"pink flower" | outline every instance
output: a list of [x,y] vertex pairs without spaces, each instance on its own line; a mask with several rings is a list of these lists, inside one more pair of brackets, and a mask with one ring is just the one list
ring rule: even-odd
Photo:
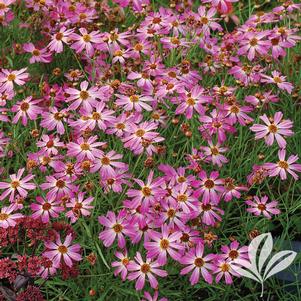
[[191,217],[198,216],[200,215],[202,223],[209,226],[213,226],[215,225],[217,221],[221,221],[223,219],[219,216],[224,214],[224,211],[219,208],[209,201],[206,204],[202,202],[198,205],[199,210],[191,215]]
[[92,161],[94,161],[96,157],[100,157],[103,153],[103,151],[98,149],[98,147],[100,147],[106,143],[101,142],[97,142],[98,138],[99,137],[95,135],[95,136],[90,137],[85,141],[83,137],[78,138],[77,142],[71,142],[67,144],[67,150],[68,148],[67,154],[68,156],[75,157],[80,161],[85,160],[83,159],[87,158]]
[[61,27],[63,28],[60,28],[59,32],[56,33],[52,35],[50,43],[48,45],[49,50],[54,52],[59,53],[63,52],[63,43],[68,43],[70,35],[75,30],[71,29],[66,29],[66,27]]
[[178,242],[182,235],[181,231],[176,231],[171,234],[170,229],[166,224],[161,227],[161,233],[154,231],[150,231],[149,236],[154,241],[146,242],[145,241],[144,246],[147,251],[147,257],[152,259],[157,258],[158,263],[161,265],[165,265],[167,261],[167,253],[175,260],[179,260],[181,256],[178,252],[179,250],[183,250],[185,246],[183,246]]
[[285,159],[286,155],[286,150],[283,149],[278,151],[279,162],[275,163],[265,163],[264,166],[268,171],[269,176],[271,177],[275,176],[280,175],[281,180],[283,180],[287,179],[287,173],[291,174],[296,181],[299,178],[296,172],[301,172],[301,164],[294,163],[300,158],[296,155],[291,155],[287,160]]
[[265,139],[266,144],[270,146],[274,143],[274,138],[275,138],[280,148],[286,148],[286,142],[282,136],[293,136],[291,129],[293,125],[292,121],[288,120],[282,120],[283,114],[282,112],[276,112],[273,118],[269,119],[266,115],[260,116],[260,119],[264,121],[265,125],[258,124],[254,124],[250,129],[254,132],[256,132],[255,139],[257,140],[263,138]]
[[104,131],[107,129],[108,125],[109,125],[115,121],[115,116],[112,115],[115,113],[113,110],[108,110],[106,107],[106,103],[104,102],[98,102],[95,107],[96,108],[92,111],[88,110],[90,111],[81,110],[80,113],[82,113],[84,118],[81,119],[77,121],[70,123],[70,124],[76,128],[76,127],[81,126],[81,130],[85,130],[88,129],[93,130],[97,125],[99,129],[100,129]]
[[204,155],[207,156],[208,159],[211,160],[212,164],[217,166],[220,167],[228,162],[228,159],[221,153],[224,153],[229,149],[225,147],[221,147],[220,143],[217,143],[214,145],[211,140],[208,141],[209,147],[207,147],[201,146],[200,149],[204,151]]
[[47,194],[47,198],[51,199],[55,197],[59,198],[60,197],[67,195],[68,196],[72,196],[72,194],[76,192],[77,189],[76,186],[72,185],[73,180],[72,179],[72,178],[65,177],[61,177],[57,178],[53,176],[46,176],[46,180],[47,182],[41,184],[40,187],[44,190],[50,189],[48,193]]
[[39,49],[34,46],[35,45],[31,43],[27,43],[23,45],[24,52],[25,51],[32,54],[32,56],[29,61],[31,65],[32,64],[36,62],[49,63],[51,60],[51,54],[45,48],[43,49]]
[[152,288],[157,288],[158,286],[158,282],[156,278],[155,278],[153,274],[154,274],[160,277],[165,277],[168,275],[166,271],[158,268],[161,266],[157,261],[151,261],[150,259],[146,259],[146,261],[143,260],[140,253],[138,252],[137,251],[135,258],[135,262],[129,263],[128,267],[128,271],[130,271],[129,276],[128,274],[128,279],[131,280],[137,279],[136,284],[135,286],[136,290],[140,290],[144,287],[145,283],[146,275],[148,279]]
[[42,115],[42,120],[40,124],[40,125],[50,131],[55,129],[58,134],[63,135],[65,132],[64,123],[66,120],[67,114],[68,113],[64,110],[59,111],[56,107],[52,107],[46,112],[44,112],[40,115]]
[[225,190],[223,194],[223,197],[226,202],[228,202],[233,199],[233,197],[237,198],[238,200],[241,196],[240,190],[241,191],[247,191],[248,189],[247,187],[243,186],[239,186],[235,184],[235,180],[229,177],[224,179],[224,186]]
[[264,196],[261,198],[254,196],[253,201],[249,200],[246,201],[246,204],[251,207],[246,209],[248,210],[247,211],[254,214],[256,216],[263,214],[266,218],[271,219],[272,215],[279,214],[280,212],[281,211],[277,208],[278,203],[279,202],[275,201],[268,202],[268,197]]
[[68,102],[74,101],[73,102],[69,107],[68,110],[75,110],[80,106],[82,106],[85,110],[90,111],[92,111],[92,106],[96,107],[97,103],[97,99],[101,99],[103,95],[99,90],[97,87],[92,87],[88,89],[88,85],[89,85],[87,81],[83,81],[80,85],[80,90],[79,90],[72,88],[68,88],[64,91],[70,95],[67,99]]
[[153,296],[150,295],[150,293],[145,291],[144,294],[143,300],[142,298],[141,301],[168,301],[168,299],[166,298],[162,298],[158,299],[159,295],[158,291],[155,291]]
[[13,119],[13,123],[17,123],[21,117],[22,121],[22,123],[25,127],[27,125],[27,121],[28,121],[27,117],[31,120],[36,120],[38,116],[41,112],[41,110],[36,104],[40,102],[40,100],[32,100],[32,96],[30,96],[23,100],[24,101],[17,102],[17,104],[12,107],[12,112],[17,112]]
[[175,114],[181,114],[185,113],[186,118],[191,119],[193,115],[194,110],[200,115],[204,114],[205,110],[202,104],[207,104],[211,102],[212,98],[213,97],[204,95],[205,92],[203,88],[197,85],[193,87],[191,91],[186,95],[184,100],[176,109]]
[[10,91],[14,90],[14,83],[17,85],[22,86],[24,85],[30,74],[26,72],[28,68],[21,68],[23,69],[10,71],[11,70],[3,69],[0,73],[0,92]]
[[152,111],[152,107],[146,103],[144,102],[152,102],[153,98],[149,96],[137,95],[126,96],[118,94],[116,94],[117,98],[115,103],[119,106],[122,106],[125,111],[130,111],[134,110],[135,111],[140,112],[144,109],[147,111]]
[[15,197],[15,193],[19,194],[20,196],[24,198],[26,197],[28,193],[26,190],[32,190],[36,188],[36,185],[33,183],[27,183],[34,178],[34,175],[29,174],[22,179],[21,178],[25,170],[24,168],[18,170],[17,174],[13,174],[9,176],[10,178],[10,182],[0,182],[0,189],[7,189],[1,194],[0,199],[1,200],[5,199],[9,194],[10,196],[9,201],[12,202]]
[[224,244],[221,248],[221,250],[224,254],[221,255],[224,256],[225,259],[229,259],[233,261],[235,260],[248,259],[248,247],[246,246],[239,247],[239,243],[235,240],[236,241],[232,241],[229,246],[225,245]]
[[222,31],[222,28],[220,24],[216,22],[217,20],[217,18],[213,18],[213,17],[217,12],[217,10],[213,7],[211,7],[207,12],[205,6],[199,6],[198,9],[198,15],[199,19],[198,20],[200,23],[201,24],[200,29],[196,30],[198,34],[202,33],[206,35],[206,36],[210,34],[210,29],[215,30]]
[[115,175],[115,171],[114,168],[119,169],[127,169],[128,165],[122,162],[118,162],[117,160],[122,159],[123,156],[121,154],[117,154],[114,150],[110,151],[107,154],[103,153],[99,154],[101,155],[96,156],[96,160],[95,158],[93,166],[90,171],[94,173],[94,172],[99,171],[101,175],[102,178],[106,178],[111,177]]
[[[157,132],[156,132],[152,130],[157,129],[158,126],[153,122],[143,122],[138,125],[131,123],[129,127],[126,130],[127,135],[122,140],[126,148],[130,148],[135,154],[141,154],[143,151],[143,143],[150,142],[155,139],[160,138],[161,138]],[[162,138],[163,139],[159,141],[165,140]]]
[[44,223],[48,223],[51,216],[53,219],[58,217],[60,212],[64,211],[64,207],[60,206],[61,202],[60,200],[56,200],[54,196],[51,198],[45,200],[45,199],[40,196],[37,196],[36,199],[38,203],[33,203],[29,206],[34,212],[31,216],[33,217],[32,218],[36,219],[41,217],[42,222]]
[[213,270],[213,264],[210,262],[215,258],[215,254],[209,254],[205,256],[203,255],[204,251],[204,246],[202,243],[198,243],[195,247],[191,248],[190,251],[185,254],[181,259],[182,264],[187,266],[181,270],[180,274],[185,275],[190,272],[193,271],[190,277],[190,281],[191,285],[195,285],[199,282],[200,272],[202,276],[207,283],[212,284],[212,276],[209,270]]
[[63,142],[62,141],[61,143],[59,138],[46,135],[42,135],[41,140],[39,140],[36,144],[37,146],[41,148],[41,153],[43,153],[45,155],[57,155],[58,153],[58,149],[63,147],[65,146]]
[[280,72],[276,71],[273,71],[272,73],[272,77],[268,76],[263,74],[261,75],[263,79],[262,80],[263,83],[269,83],[276,84],[278,88],[279,88],[288,92],[290,95],[294,87],[291,83],[287,82],[286,81],[286,76],[282,76]]
[[70,199],[69,201],[66,205],[67,208],[72,208],[71,210],[66,213],[66,217],[68,217],[71,219],[71,223],[73,223],[77,221],[80,216],[88,216],[92,213],[89,211],[95,207],[89,205],[91,204],[89,203],[93,202],[94,198],[90,196],[89,198],[84,199],[85,193],[81,192],[79,192],[77,196]]
[[104,43],[99,31],[93,31],[89,33],[87,31],[85,28],[81,28],[79,29],[80,35],[75,33],[70,34],[70,38],[74,41],[75,41],[71,46],[71,48],[75,50],[77,54],[78,53],[83,52],[81,51],[85,50],[88,56],[91,57],[93,56],[95,48],[94,49],[95,45],[104,45]]
[[182,183],[176,186],[175,186],[171,193],[171,195],[178,203],[179,208],[181,208],[183,212],[187,214],[196,210],[196,205],[198,204],[198,200],[194,195],[194,190],[193,190],[189,187],[187,183]]
[[263,40],[268,34],[267,30],[262,32],[249,32],[245,33],[240,43],[241,47],[239,48],[237,53],[240,55],[245,55],[243,54],[248,53],[247,56],[250,61],[252,61],[257,53],[262,56],[266,54],[271,46],[271,42],[268,40]]
[[127,192],[127,196],[131,198],[132,198],[132,208],[136,208],[137,206],[142,205],[142,208],[141,208],[143,212],[147,212],[149,205],[153,203],[155,199],[161,195],[162,193],[161,184],[163,183],[163,179],[161,178],[153,179],[154,172],[150,170],[146,183],[139,179],[134,179],[136,183],[140,186],[140,190],[133,189],[129,189]]
[[43,279],[47,279],[50,275],[51,276],[55,275],[59,266],[55,266],[52,260],[48,259],[50,258],[43,257],[43,260],[41,264],[42,265],[38,273]]
[[73,261],[78,261],[82,260],[82,256],[79,254],[80,250],[80,245],[78,244],[71,245],[72,239],[72,234],[68,234],[65,239],[64,243],[61,242],[61,238],[58,234],[55,242],[45,242],[45,247],[49,250],[47,250],[42,254],[46,257],[53,261],[53,262],[55,266],[59,266],[62,261],[63,260],[66,265],[70,267],[72,267],[73,263]]
[[199,119],[201,123],[203,123],[199,128],[199,130],[203,135],[204,138],[208,140],[215,134],[217,134],[218,141],[219,143],[223,143],[226,139],[226,134],[227,132],[231,133],[235,133],[235,129],[231,124],[229,120],[226,116],[224,112],[214,109],[210,114],[212,116],[201,116]]
[[221,194],[224,190],[223,185],[222,187],[223,181],[222,179],[218,179],[219,175],[218,171],[213,171],[211,172],[209,177],[207,176],[205,171],[200,171],[199,176],[200,180],[199,187],[196,192],[197,196],[202,196],[202,202],[205,204],[212,202],[212,204],[218,204]]
[[220,12],[224,14],[228,13],[229,11],[229,7],[233,7],[230,5],[232,5],[231,3],[240,1],[238,0],[202,0],[203,3],[209,3],[213,6],[219,8]]
[[19,213],[12,214],[13,210],[14,212],[16,208],[16,204],[12,204],[8,207],[2,207],[0,213],[0,228],[4,228],[5,229],[9,227],[14,227],[16,224],[16,220],[23,217],[23,215]]
[[116,237],[117,237],[118,243],[118,247],[120,248],[124,248],[126,243],[125,236],[123,235],[127,233],[127,229],[128,223],[126,220],[127,214],[126,210],[122,209],[118,214],[116,218],[115,213],[110,211],[108,212],[106,217],[104,216],[100,216],[99,215],[98,220],[100,224],[106,227],[104,231],[102,231],[99,235],[99,239],[103,241],[103,242],[106,248],[112,245]]
[[217,283],[222,279],[220,278],[225,277],[225,280],[226,284],[232,284],[233,280],[232,279],[232,275],[238,277],[239,275],[235,270],[232,265],[232,261],[229,259],[225,259],[221,257],[218,260],[217,258],[217,263],[215,263],[215,267],[213,273],[216,274],[216,281]]
[[114,274],[116,277],[119,273],[121,276],[122,281],[125,281],[128,273],[128,269],[127,268],[130,262],[131,264],[132,262],[129,258],[126,250],[123,252],[118,252],[120,251],[115,252],[115,256],[120,260],[112,262],[112,267],[117,268],[114,270]]

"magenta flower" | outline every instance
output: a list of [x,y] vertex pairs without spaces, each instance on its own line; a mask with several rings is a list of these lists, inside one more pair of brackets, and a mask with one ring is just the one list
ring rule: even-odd
[[300,158],[296,155],[291,155],[287,160],[285,159],[286,155],[286,150],[283,149],[278,151],[279,162],[275,163],[266,163],[264,164],[264,168],[268,170],[268,173],[270,177],[276,176],[280,175],[281,180],[286,180],[287,178],[287,173],[291,174],[295,180],[298,180],[299,176],[295,173],[297,172],[301,172],[301,164],[294,163]]
[[279,71],[273,71],[272,73],[272,77],[263,74],[261,75],[263,79],[262,80],[263,83],[267,83],[276,84],[278,88],[279,88],[288,92],[290,95],[293,89],[294,88],[292,84],[286,81],[286,76],[282,76]]
[[48,223],[50,219],[50,217],[54,218],[58,217],[60,212],[64,211],[64,207],[60,206],[61,202],[60,200],[56,200],[54,196],[50,199],[50,198],[45,200],[45,199],[40,196],[37,196],[36,199],[38,203],[31,203],[30,208],[35,212],[31,215],[33,219],[41,218],[41,219],[43,223]]
[[264,196],[261,198],[254,196],[253,201],[249,200],[246,201],[246,204],[251,207],[246,209],[248,210],[247,211],[254,214],[255,216],[264,215],[266,218],[271,219],[271,215],[275,215],[280,213],[280,211],[277,207],[278,203],[279,202],[275,201],[268,202],[268,197]]
[[146,275],[148,279],[152,288],[154,288],[154,289],[158,287],[158,282],[154,275],[152,274],[154,274],[160,277],[165,277],[168,275],[166,271],[158,268],[161,266],[157,261],[151,261],[150,259],[146,259],[146,261],[143,260],[140,253],[138,252],[137,251],[135,258],[135,262],[129,263],[128,266],[128,271],[130,271],[128,278],[129,280],[133,280],[137,279],[136,284],[135,286],[136,290],[140,290],[144,287],[146,278]]
[[178,203],[179,208],[181,208],[184,213],[188,214],[196,210],[196,206],[198,203],[198,199],[194,196],[194,192],[195,191],[190,188],[189,188],[187,183],[181,183],[173,188],[171,195]]
[[217,222],[221,221],[222,219],[220,215],[224,215],[224,211],[219,208],[212,203],[211,202],[207,202],[206,204],[201,202],[198,207],[199,208],[198,212],[194,212],[192,215],[192,217],[200,215],[202,223],[209,226],[214,226],[216,223]]
[[9,227],[14,227],[16,224],[16,220],[23,217],[23,215],[19,213],[16,213],[12,214],[12,212],[16,210],[16,205],[14,204],[12,204],[8,207],[2,207],[0,213],[0,228],[4,228],[5,229]]
[[178,252],[179,250],[183,250],[185,246],[183,246],[178,242],[182,235],[181,231],[176,231],[171,234],[170,229],[166,224],[161,227],[161,233],[152,230],[149,234],[150,238],[154,241],[146,242],[145,241],[144,246],[147,251],[147,258],[153,259],[157,258],[158,263],[161,265],[165,265],[167,261],[167,254],[169,254],[173,259],[178,261],[181,256]]
[[139,179],[134,179],[136,183],[140,186],[140,190],[133,189],[129,189],[127,192],[127,196],[131,198],[132,198],[132,208],[136,208],[138,205],[142,205],[142,210],[144,213],[148,209],[149,205],[153,203],[155,199],[161,195],[163,193],[161,188],[161,184],[165,181],[161,178],[153,179],[154,172],[152,171],[151,171],[148,176],[146,183],[145,183]]
[[0,199],[0,200],[4,200],[10,194],[9,201],[12,202],[14,198],[16,193],[22,197],[25,198],[28,194],[27,190],[32,190],[36,188],[36,185],[33,183],[27,183],[34,178],[34,175],[29,174],[22,179],[21,178],[25,170],[24,168],[18,170],[17,174],[13,174],[9,176],[10,178],[10,182],[0,182],[0,189],[7,189],[1,194]]
[[98,220],[100,224],[106,227],[104,231],[102,231],[99,235],[99,239],[102,240],[105,246],[108,247],[112,245],[116,237],[117,237],[118,243],[118,247],[120,248],[124,248],[126,243],[126,241],[124,235],[128,232],[127,230],[128,222],[126,221],[127,213],[125,209],[123,209],[118,213],[117,218],[115,214],[115,213],[110,211],[108,212],[106,217],[104,216],[100,216],[99,215]]
[[213,264],[211,263],[215,256],[214,254],[209,254],[204,257],[204,247],[203,243],[199,243],[194,247],[192,248],[182,257],[180,262],[184,265],[188,265],[181,270],[180,274],[185,275],[192,271],[192,273],[190,277],[190,281],[191,285],[196,285],[199,281],[200,273],[204,279],[207,283],[212,284],[212,274],[208,271],[213,270]]
[[227,132],[231,133],[235,133],[235,128],[233,128],[230,122],[229,118],[227,118],[224,112],[214,109],[210,114],[210,116],[205,116],[205,115],[200,117],[199,120],[202,124],[199,128],[199,130],[203,135],[204,138],[208,140],[213,138],[211,137],[216,134],[218,139],[218,143],[223,143],[227,138],[226,139],[226,134]]
[[21,117],[22,123],[25,127],[26,126],[28,121],[27,117],[31,120],[36,120],[38,116],[41,112],[41,110],[36,104],[40,102],[40,100],[32,100],[32,96],[30,96],[23,100],[24,101],[16,102],[18,103],[11,108],[12,112],[17,112],[17,113],[14,117],[12,123],[17,123]]
[[66,217],[70,218],[71,222],[71,223],[75,223],[81,215],[82,216],[88,216],[91,214],[90,210],[94,208],[94,207],[89,204],[95,199],[91,196],[85,199],[84,200],[85,193],[81,192],[79,192],[77,196],[70,199],[68,203],[66,205],[67,208],[72,208],[71,210],[66,213]]
[[41,152],[45,155],[57,155],[58,153],[58,149],[64,147],[65,145],[62,141],[61,143],[59,138],[46,135],[42,135],[41,140],[39,140],[36,144],[37,146],[41,148]]
[[72,234],[68,234],[65,239],[64,243],[61,242],[61,238],[58,234],[55,242],[48,241],[50,242],[45,242],[45,247],[48,249],[42,254],[46,257],[53,261],[53,262],[55,266],[59,266],[62,261],[67,265],[67,266],[72,267],[73,263],[73,261],[78,261],[82,260],[82,256],[79,254],[80,250],[80,245],[78,244],[71,245],[72,239]]
[[220,24],[216,22],[217,20],[217,18],[213,18],[214,16],[217,12],[216,8],[212,7],[207,11],[205,6],[199,6],[198,9],[198,18],[201,25],[199,30],[198,28],[197,32],[198,34],[202,33],[206,35],[207,37],[210,33],[210,29],[215,30],[222,31],[222,28]]
[[293,125],[292,121],[288,120],[282,120],[283,114],[282,112],[276,112],[273,118],[269,119],[266,115],[260,116],[260,120],[264,121],[265,125],[258,124],[254,124],[250,129],[256,133],[255,138],[257,140],[263,138],[265,139],[266,144],[270,146],[274,143],[275,138],[280,148],[286,148],[286,142],[283,136],[292,136],[293,132],[291,129]]

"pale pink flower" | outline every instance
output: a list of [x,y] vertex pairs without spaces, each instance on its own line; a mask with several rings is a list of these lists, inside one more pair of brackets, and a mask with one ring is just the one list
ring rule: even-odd
[[28,78],[29,78],[29,73],[26,72],[28,68],[21,68],[23,69],[10,71],[11,70],[3,69],[0,73],[0,92],[10,91],[14,90],[14,83],[19,86],[23,86]]
[[157,261],[152,261],[149,259],[143,260],[140,253],[138,252],[137,251],[135,258],[136,262],[132,262],[128,264],[128,271],[130,271],[129,276],[128,274],[128,279],[131,280],[137,279],[136,284],[135,286],[136,290],[140,290],[144,287],[146,278],[147,277],[149,281],[152,288],[157,288],[158,286],[158,282],[156,278],[155,278],[153,274],[154,274],[160,277],[165,277],[168,275],[166,271],[158,268],[161,266]]
[[191,248],[189,252],[188,252],[182,257],[180,262],[184,265],[188,265],[181,270],[180,274],[185,275],[192,271],[192,273],[190,277],[190,281],[191,285],[196,285],[199,281],[200,273],[204,279],[207,283],[212,284],[212,276],[210,271],[213,270],[213,264],[211,263],[215,256],[214,254],[209,254],[204,257],[204,247],[203,243],[198,243],[195,247]]
[[63,43],[68,44],[70,34],[75,30],[71,29],[66,29],[66,27],[62,27],[58,32],[52,35],[50,43],[48,45],[49,50],[54,52],[59,53],[63,52]]
[[67,208],[73,208],[65,214],[69,219],[70,217],[71,223],[72,223],[76,222],[80,216],[88,216],[91,214],[90,210],[94,208],[94,207],[89,204],[95,199],[91,196],[85,199],[84,200],[85,193],[81,192],[79,192],[77,196],[70,199],[68,203],[66,205]]
[[64,207],[60,206],[61,202],[60,200],[56,200],[55,197],[45,199],[40,196],[37,196],[36,199],[38,203],[31,203],[30,207],[34,213],[30,216],[35,219],[40,218],[42,218],[41,219],[43,223],[48,223],[50,219],[50,217],[54,218],[58,217],[60,212],[64,211]]
[[158,264],[162,265],[166,264],[167,260],[167,254],[171,256],[175,260],[179,260],[181,256],[178,250],[183,250],[184,246],[179,243],[179,240],[183,234],[179,231],[175,231],[172,233],[170,233],[170,229],[165,223],[161,228],[161,233],[153,230],[148,233],[152,241],[146,242],[145,241],[144,246],[147,251],[147,257],[152,259],[157,258]]
[[272,71],[272,76],[270,76],[263,74],[261,75],[263,79],[262,80],[263,83],[268,83],[275,84],[281,89],[287,91],[290,95],[294,87],[292,84],[286,81],[286,76],[282,76],[280,72],[276,71]]
[[256,216],[263,214],[266,218],[271,219],[272,215],[276,215],[280,213],[280,210],[276,207],[278,206],[278,202],[274,200],[275,201],[268,202],[268,197],[264,196],[261,198],[254,196],[253,200],[247,200],[246,203],[249,207],[249,208],[245,209]]
[[31,43],[27,43],[23,45],[24,52],[25,51],[32,54],[32,56],[29,61],[31,65],[32,64],[36,62],[49,63],[51,60],[51,53],[48,52],[46,48],[42,49],[39,49],[34,46],[35,45]]
[[287,173],[291,174],[295,180],[298,180],[299,176],[295,173],[297,172],[301,172],[301,164],[294,163],[300,158],[296,155],[291,155],[286,161],[286,150],[282,149],[278,151],[279,162],[275,163],[266,163],[264,164],[264,168],[268,170],[268,173],[270,177],[280,175],[281,180],[283,180],[287,179]]
[[80,252],[80,245],[78,244],[71,245],[72,241],[72,234],[68,234],[65,239],[64,243],[61,242],[61,238],[58,234],[55,242],[48,241],[50,242],[45,242],[45,247],[48,249],[42,254],[46,257],[53,261],[53,262],[55,266],[59,266],[62,261],[67,265],[67,266],[72,267],[73,263],[73,261],[81,261],[82,257],[79,252]]
[[264,120],[265,125],[258,124],[254,124],[250,129],[256,133],[255,138],[256,140],[264,138],[267,145],[271,146],[274,142],[274,138],[275,138],[280,148],[286,148],[286,142],[283,136],[292,136],[293,132],[291,129],[293,125],[292,121],[288,120],[282,120],[283,114],[282,112],[276,112],[273,118],[269,119],[265,114],[259,117],[263,122]]
[[12,107],[11,111],[17,113],[14,117],[12,123],[17,123],[21,117],[22,123],[25,127],[26,126],[28,121],[27,117],[31,120],[36,120],[38,116],[41,112],[41,109],[36,104],[40,102],[40,100],[32,100],[32,96],[30,96],[19,102]]
[[12,204],[8,207],[2,207],[0,213],[0,228],[4,228],[5,229],[9,227],[14,227],[16,224],[16,220],[23,217],[23,215],[19,213],[16,213],[12,214],[13,210],[14,212],[16,208],[16,204]]
[[21,197],[25,198],[28,194],[27,190],[32,190],[36,188],[36,185],[33,183],[27,183],[34,178],[34,175],[29,174],[22,179],[21,178],[25,170],[24,168],[18,170],[17,174],[15,174],[9,175],[10,179],[10,182],[0,182],[0,189],[7,189],[1,194],[0,199],[1,200],[5,199],[10,194],[10,198],[9,199],[11,203],[15,197],[15,193],[19,194]]

